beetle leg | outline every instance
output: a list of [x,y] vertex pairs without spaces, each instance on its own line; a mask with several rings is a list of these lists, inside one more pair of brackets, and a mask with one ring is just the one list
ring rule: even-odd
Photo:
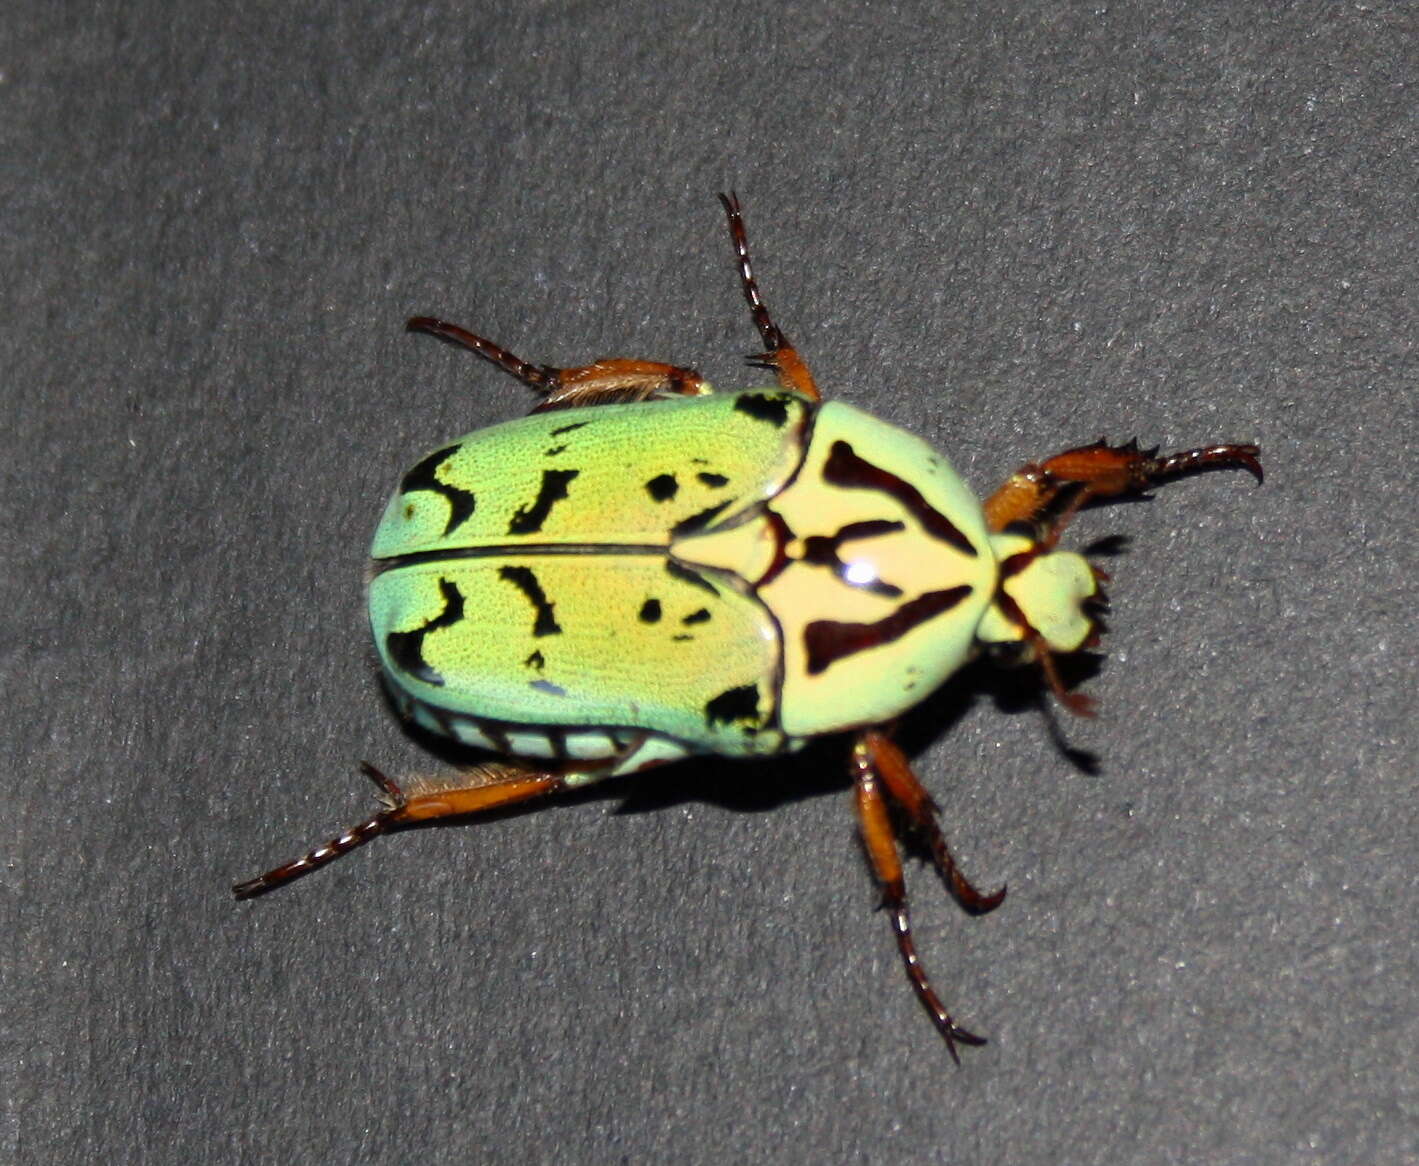
[[471,768],[446,781],[427,781],[407,794],[393,781],[369,763],[361,763],[361,769],[381,787],[384,809],[323,845],[294,860],[253,879],[235,885],[232,890],[238,899],[256,897],[325,865],[383,833],[417,823],[448,817],[471,815],[558,792],[571,784],[586,783],[590,775],[576,772],[557,774],[536,771],[499,761]]
[[904,753],[885,733],[873,730],[862,734],[862,743],[891,800],[903,810],[911,824],[928,843],[934,867],[960,905],[972,914],[984,914],[998,907],[1006,895],[1006,886],[988,895],[978,891],[958,868],[941,831],[938,819],[939,808],[913,771]]
[[665,363],[623,358],[605,358],[584,366],[568,368],[531,364],[488,340],[458,326],[433,317],[413,317],[405,324],[408,331],[428,334],[469,349],[543,394],[543,399],[532,412],[575,407],[643,400],[670,395],[696,396],[711,393],[710,385],[694,370]]
[[805,362],[772,319],[763,300],[753,273],[748,250],[747,236],[737,195],[732,192],[718,196],[725,210],[738,262],[744,296],[749,306],[753,320],[765,345],[765,351],[750,358],[750,363],[774,371],[780,386],[815,401],[821,400],[821,394]]
[[986,501],[984,508],[989,529],[997,532],[1014,523],[1043,520],[1065,490],[1073,490],[1063,510],[1053,515],[1047,523],[1047,534],[1055,538],[1076,511],[1090,501],[1138,494],[1169,479],[1209,469],[1246,469],[1260,482],[1263,476],[1256,445],[1245,444],[1218,444],[1157,457],[1157,449],[1140,450],[1134,440],[1123,446],[1109,446],[1103,439],[1091,445],[1066,450],[1038,464],[1030,463],[1020,468]]
[[[932,987],[914,945],[901,860],[882,785],[890,791],[898,777],[888,778],[885,772],[896,767],[891,755],[896,751],[879,732],[864,733],[854,745],[852,758],[855,780],[855,804],[864,845],[874,873],[883,891],[883,905],[889,912],[902,961],[917,996],[943,1036],[952,1059],[960,1064],[956,1044],[982,1045],[986,1040],[957,1025]],[[957,874],[958,881],[969,889],[969,884]],[[901,766],[909,771],[904,758],[900,758]]]

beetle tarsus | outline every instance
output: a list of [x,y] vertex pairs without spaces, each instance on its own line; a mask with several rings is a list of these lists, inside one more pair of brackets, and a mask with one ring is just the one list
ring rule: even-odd
[[459,326],[434,317],[420,316],[410,318],[406,323],[406,331],[431,335],[446,342],[466,348],[540,392],[546,393],[552,389],[561,370],[549,366],[535,365],[524,360],[493,342]]
[[1220,444],[1181,451],[1156,459],[1150,477],[1155,481],[1213,469],[1243,469],[1253,475],[1259,485],[1264,481],[1264,472],[1259,460],[1259,447],[1251,444]]
[[821,396],[811,372],[796,349],[773,320],[764,302],[753,273],[748,247],[747,234],[738,197],[734,192],[718,195],[726,214],[740,274],[742,291],[765,347],[765,352],[748,357],[750,365],[773,371],[781,387],[818,401]]
[[446,781],[431,782],[407,796],[399,785],[370,763],[362,762],[359,768],[379,786],[384,809],[298,859],[232,887],[238,900],[258,896],[314,871],[392,829],[449,817],[462,817],[525,801],[562,789],[573,774],[584,781],[596,779],[594,773],[546,773],[508,762],[496,762],[473,767],[460,776]]

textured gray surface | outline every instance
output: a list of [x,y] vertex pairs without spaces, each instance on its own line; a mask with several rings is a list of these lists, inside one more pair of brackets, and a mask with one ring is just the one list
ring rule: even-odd
[[[517,5],[14,4],[0,18],[0,467],[0,755],[5,756],[0,1160],[23,1162],[504,1161],[634,1162],[1399,1163],[1419,1158],[1414,623],[1416,236],[1416,19],[1405,4],[1020,3],[987,5]],[[400,332],[405,315],[435,310],[547,362],[615,353],[697,362],[718,384],[744,383],[737,354],[753,349],[713,192],[734,186],[744,199],[768,301],[832,393],[918,429],[983,490],[1024,458],[1104,433],[1175,446],[1222,438],[1262,443],[1269,480],[1212,474],[1079,522],[1080,539],[1123,532],[1098,721],[1061,726],[1098,772],[1072,766],[1035,710],[983,687],[953,686],[911,723],[913,746],[968,871],[1012,895],[989,919],[963,918],[923,869],[911,871],[921,947],[963,1021],[993,1038],[956,1071],[905,986],[853,836],[844,775],[827,754],[794,769],[668,773],[485,825],[402,834],[258,904],[233,904],[227,884],[294,854],[367,811],[359,756],[407,774],[439,764],[402,735],[377,697],[360,607],[366,541],[390,483],[420,450],[523,409],[527,394],[467,356]]]

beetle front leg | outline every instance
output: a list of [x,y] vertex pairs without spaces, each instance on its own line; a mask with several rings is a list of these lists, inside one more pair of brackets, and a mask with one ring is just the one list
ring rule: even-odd
[[470,350],[542,393],[544,398],[531,412],[643,400],[670,395],[696,396],[711,393],[710,385],[694,370],[665,363],[623,358],[605,358],[585,366],[568,368],[531,364],[496,344],[461,327],[433,317],[415,317],[407,320],[406,330],[428,334]]
[[904,788],[900,773],[905,772],[922,797],[909,793],[902,804],[915,823],[919,813],[932,823],[928,835],[932,840],[934,861],[957,897],[972,910],[991,910],[1004,897],[1004,889],[991,896],[981,896],[957,870],[935,824],[934,811],[901,752],[880,731],[864,733],[854,745],[852,759],[855,781],[855,804],[864,845],[874,873],[883,891],[883,905],[889,913],[903,964],[917,996],[945,1039],[952,1060],[959,1064],[956,1042],[976,1046],[986,1044],[986,1040],[957,1025],[932,987],[914,945],[900,853],[883,789],[897,797],[896,788]]
[[232,887],[236,899],[256,897],[322,867],[381,834],[410,825],[445,817],[466,816],[556,793],[579,779],[584,785],[592,775],[581,773],[552,774],[531,770],[507,763],[492,763],[467,769],[445,783],[429,780],[407,795],[395,782],[369,763],[361,763],[361,769],[381,787],[385,809],[295,860]]
[[772,319],[763,300],[753,273],[748,250],[747,235],[737,194],[718,195],[726,213],[739,267],[743,294],[750,308],[752,317],[765,346],[765,352],[750,358],[750,363],[774,371],[781,387],[798,393],[814,401],[821,400],[821,395],[811,373],[795,348]]
[[1157,457],[1157,449],[1140,450],[1134,440],[1123,446],[1109,446],[1103,439],[1091,445],[1066,450],[1042,462],[1024,465],[983,504],[989,529],[997,532],[1016,522],[1042,521],[1066,490],[1073,490],[1064,509],[1050,518],[1047,532],[1057,536],[1074,512],[1090,501],[1138,494],[1169,479],[1211,469],[1246,469],[1260,482],[1264,476],[1258,457],[1259,447],[1248,444],[1218,444]]

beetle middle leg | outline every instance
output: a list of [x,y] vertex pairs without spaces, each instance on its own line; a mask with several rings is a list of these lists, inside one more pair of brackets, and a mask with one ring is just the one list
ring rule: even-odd
[[324,866],[385,832],[446,817],[468,816],[553,794],[577,783],[584,784],[595,775],[574,771],[562,773],[541,772],[506,762],[494,762],[473,767],[448,778],[423,782],[406,794],[394,781],[370,764],[362,762],[361,769],[380,786],[385,808],[337,837],[295,860],[232,887],[238,900],[258,896]]
[[961,904],[974,913],[984,913],[999,905],[1005,894],[1004,887],[990,896],[979,893],[959,871],[948,850],[936,820],[936,808],[914,774],[902,751],[879,731],[864,732],[854,744],[852,759],[855,781],[855,804],[865,850],[883,894],[883,906],[888,910],[904,967],[918,997],[945,1040],[952,1059],[959,1063],[956,1044],[981,1045],[987,1041],[956,1024],[929,981],[914,944],[900,853],[887,802],[889,797],[900,805],[913,825],[922,830],[930,844],[934,865]]
[[748,249],[747,235],[737,194],[718,194],[726,213],[739,267],[743,294],[750,308],[752,317],[765,346],[763,353],[750,358],[750,363],[774,371],[781,387],[798,393],[814,401],[821,400],[821,395],[811,373],[795,348],[773,321],[764,303],[752,270]]
[[[1066,450],[1038,463],[1029,463],[1017,470],[983,505],[989,529],[997,532],[1016,522],[1046,521],[1047,541],[1053,542],[1075,512],[1089,501],[1138,494],[1171,478],[1211,469],[1246,469],[1260,482],[1263,476],[1256,445],[1245,444],[1220,444],[1182,451],[1159,457],[1156,449],[1140,450],[1135,442],[1113,447],[1101,440],[1093,444]],[[1070,491],[1063,509],[1049,515],[1066,491]]]
[[693,369],[659,362],[622,358],[605,358],[584,366],[568,368],[531,364],[498,345],[463,328],[437,318],[420,316],[407,320],[407,331],[428,334],[472,351],[542,393],[543,399],[532,412],[644,400],[660,396],[696,396],[711,393],[710,385]]

